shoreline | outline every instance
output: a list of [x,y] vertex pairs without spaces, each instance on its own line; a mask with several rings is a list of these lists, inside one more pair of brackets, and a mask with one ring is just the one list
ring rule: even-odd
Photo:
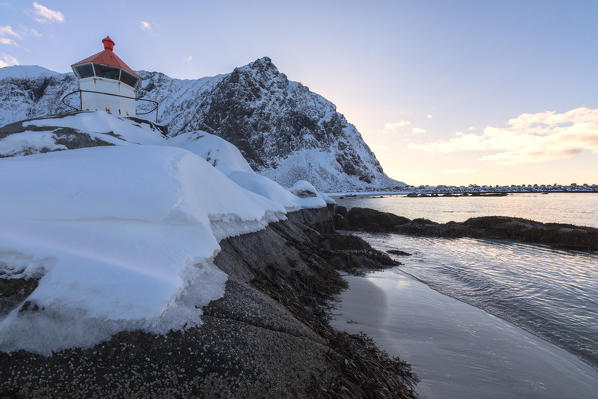
[[[429,342],[410,346],[407,339],[396,347],[388,347],[381,343],[375,327],[367,336],[357,334],[364,325],[363,313],[376,320],[369,323],[374,327],[395,310],[405,309],[412,319],[400,327],[413,330],[416,337],[424,337],[429,333],[445,334],[447,330],[430,321],[421,329],[421,309],[430,318],[443,316],[444,312],[431,312],[431,304],[400,301],[397,308],[392,300],[368,302],[362,292],[356,299],[369,310],[347,320],[346,325],[357,328],[348,332],[336,329],[329,322],[333,295],[350,296],[354,294],[347,288],[347,280],[358,279],[360,274],[391,273],[397,262],[359,237],[336,233],[343,226],[341,217],[348,216],[345,208],[334,206],[290,213],[287,221],[272,223],[260,231],[220,241],[221,251],[213,262],[230,276],[224,297],[203,308],[202,325],[160,336],[134,331],[117,333],[110,340],[89,348],[73,348],[45,357],[22,351],[0,354],[0,381],[0,391],[28,397],[66,396],[128,395],[135,397],[158,392],[167,395],[185,393],[200,396],[209,396],[214,389],[226,392],[225,396],[239,397],[255,395],[287,396],[340,397],[348,389],[358,396],[412,398],[416,389],[426,389],[428,371],[415,361],[413,370],[402,353],[430,356]],[[444,352],[464,340],[456,338],[449,342],[437,342],[435,351]],[[385,223],[389,214],[378,213],[364,217],[368,223]],[[410,286],[394,280],[400,293],[413,300],[419,296],[403,288]],[[456,367],[448,361],[440,369],[450,373]],[[464,362],[464,367],[485,367],[482,361],[475,363]],[[423,374],[422,388],[417,387],[417,370]],[[390,226],[402,218],[392,214]],[[461,388],[469,387],[468,379],[462,379]],[[503,371],[498,370],[491,378],[499,379]],[[437,295],[445,296],[418,281]],[[349,218],[354,228],[360,224]],[[487,317],[495,317],[475,307]]]
[[345,276],[350,288],[339,295],[333,326],[351,333],[362,331],[373,337],[380,346],[391,354],[400,353],[405,360],[410,362],[422,379],[415,390],[424,397],[435,398],[468,397],[490,398],[507,397],[555,398],[568,397],[594,398],[594,387],[598,381],[598,370],[571,353],[508,322],[457,299],[438,292],[397,268],[367,273],[365,277]]
[[[480,192],[476,191],[456,192],[448,192],[444,191],[432,192],[427,192],[417,193],[412,190],[400,191],[384,191],[352,192],[330,192],[326,194],[335,199],[360,198],[364,198],[383,195],[390,196],[407,196],[412,193],[419,194],[416,196],[412,196],[408,198],[462,198],[495,196],[495,194],[505,194],[509,195],[516,194],[598,194],[598,191],[512,191],[488,191]],[[472,195],[474,194],[482,194],[480,195]]]
[[[384,269],[398,263],[357,237],[350,238],[335,233],[332,208],[308,209],[288,214],[288,220],[269,224],[264,230],[220,240],[221,249],[213,262],[229,275],[224,296],[204,307],[201,325],[157,335],[137,330],[120,332],[93,347],[64,349],[46,357],[21,350],[9,353],[0,352],[0,394],[11,397],[239,397],[303,397],[326,398],[346,397],[346,391],[357,397],[414,399],[413,386],[418,380],[407,363],[382,351],[366,336],[335,331],[329,324],[331,299],[347,286],[338,271],[356,274],[362,269]],[[45,311],[22,305],[22,314]]]

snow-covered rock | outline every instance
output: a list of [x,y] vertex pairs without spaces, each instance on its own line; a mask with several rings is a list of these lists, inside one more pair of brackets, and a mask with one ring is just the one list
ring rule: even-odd
[[224,238],[260,230],[271,222],[285,219],[286,212],[297,209],[322,207],[327,204],[310,185],[316,196],[300,198],[270,179],[255,173],[235,146],[216,136],[203,132],[192,132],[172,138],[165,137],[155,125],[99,112],[82,112],[61,117],[25,121],[11,125],[0,134],[0,185],[2,192],[0,211],[0,274],[1,278],[39,279],[39,284],[26,300],[0,319],[0,351],[23,349],[45,354],[62,348],[93,345],[122,330],[140,329],[160,333],[201,323],[201,306],[223,295],[226,275],[211,263],[219,248],[218,242]]
[[254,172],[240,152],[234,145],[219,137],[202,131],[196,131],[179,135],[168,139],[165,144],[184,148],[202,157],[242,187],[250,191],[265,197],[284,206],[287,211],[293,211],[303,208],[316,208],[325,206],[327,202],[319,193],[315,195],[319,199],[305,198],[296,195],[271,179]]
[[[379,188],[402,185],[384,174],[381,166],[354,126],[346,121],[343,115],[337,112],[335,105],[297,82],[289,81],[285,75],[279,72],[269,58],[265,57],[227,74],[195,80],[173,79],[161,73],[140,71],[143,81],[142,96],[160,102],[158,121],[168,126],[170,136],[201,130],[223,138],[235,145],[254,170],[287,187],[302,179],[310,181],[320,190],[344,191],[367,188]],[[71,73],[33,78],[12,78],[0,80],[0,125],[28,118],[63,113],[70,110],[60,102],[62,95],[76,89],[76,81]],[[139,111],[144,111],[145,104],[138,102]],[[76,99],[71,98],[72,105],[77,105]]]
[[202,157],[216,168],[227,175],[234,171],[248,172],[253,174],[253,170],[237,148],[233,145],[220,137],[201,131],[195,131],[179,135],[168,139],[169,145],[177,146],[188,150]]

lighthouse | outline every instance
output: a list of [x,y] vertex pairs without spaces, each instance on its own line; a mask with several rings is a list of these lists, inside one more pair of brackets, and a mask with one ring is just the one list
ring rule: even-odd
[[78,79],[81,104],[81,110],[92,111],[101,110],[118,115],[127,116],[136,116],[136,102],[137,92],[141,84],[141,77],[117,56],[114,52],[114,41],[108,36],[102,39],[104,50],[72,65],[73,72]]

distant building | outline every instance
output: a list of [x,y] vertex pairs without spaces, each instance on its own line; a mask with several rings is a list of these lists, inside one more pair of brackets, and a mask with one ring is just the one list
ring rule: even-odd
[[135,116],[137,91],[141,84],[141,77],[118,57],[113,50],[115,42],[108,36],[102,40],[104,50],[72,65],[73,70],[79,82],[82,110],[93,111],[101,110],[118,115],[129,116]]

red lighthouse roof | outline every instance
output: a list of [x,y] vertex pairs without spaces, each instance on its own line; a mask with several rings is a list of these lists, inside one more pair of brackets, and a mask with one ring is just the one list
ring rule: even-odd
[[113,51],[114,45],[114,41],[108,36],[101,40],[104,46],[104,50],[78,62],[72,65],[73,66],[88,63],[93,63],[105,65],[123,69],[140,79],[142,78],[132,69],[117,56]]

